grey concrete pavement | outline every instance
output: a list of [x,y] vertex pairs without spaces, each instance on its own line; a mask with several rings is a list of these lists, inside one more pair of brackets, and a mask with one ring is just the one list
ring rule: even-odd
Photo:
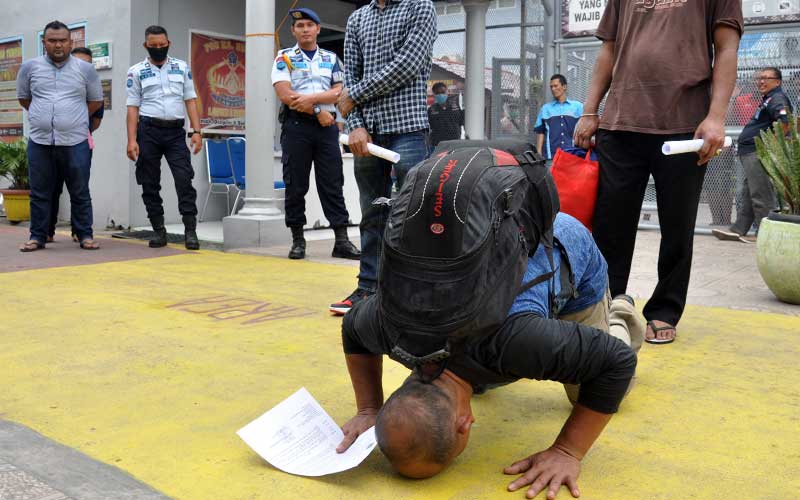
[[119,469],[94,460],[81,453],[57,443],[20,424],[0,420],[0,500],[162,500],[168,498]]

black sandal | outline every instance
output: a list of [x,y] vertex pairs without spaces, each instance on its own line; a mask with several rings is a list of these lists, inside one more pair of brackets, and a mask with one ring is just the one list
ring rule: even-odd
[[677,332],[676,327],[666,324],[660,327],[655,325],[655,324],[652,320],[647,322],[648,327],[652,329],[653,333],[656,334],[661,331],[670,330],[675,330],[675,336],[670,339],[659,339],[655,337],[651,339],[645,338],[645,342],[659,345],[668,344],[673,342],[677,336]]

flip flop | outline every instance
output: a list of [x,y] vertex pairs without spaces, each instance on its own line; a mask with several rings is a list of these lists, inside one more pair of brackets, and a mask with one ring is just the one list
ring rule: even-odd
[[100,245],[94,240],[90,238],[89,239],[85,239],[80,242],[80,248],[86,250],[96,250],[100,249]]
[[651,339],[645,338],[645,342],[652,344],[660,344],[658,345],[673,343],[677,334],[677,332],[675,327],[671,325],[667,324],[658,328],[653,321],[648,321],[647,324],[652,330],[654,334],[660,331],[671,330],[675,330],[675,337],[668,339],[659,339],[655,337]]
[[20,251],[25,253],[29,252],[33,252],[45,248],[45,244],[39,242],[35,240],[30,240],[25,243],[20,247]]

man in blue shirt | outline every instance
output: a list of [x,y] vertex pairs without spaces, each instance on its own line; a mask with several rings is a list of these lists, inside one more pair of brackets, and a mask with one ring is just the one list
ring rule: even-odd
[[583,113],[583,104],[577,101],[567,99],[567,80],[562,74],[554,74],[550,80],[550,87],[554,100],[543,105],[538,115],[534,130],[537,134],[537,149],[542,155],[551,160],[558,149],[565,149],[573,147],[573,133],[578,120]]
[[30,239],[19,248],[23,253],[45,248],[50,218],[51,202],[58,172],[63,172],[70,196],[72,211],[72,222],[81,248],[92,250],[100,248],[93,238],[93,217],[89,181],[91,159],[88,141],[89,117],[104,105],[99,76],[93,66],[70,55],[71,41],[68,27],[59,21],[54,21],[44,26],[43,39],[46,55],[23,62],[17,77],[17,96],[20,103],[28,112],[29,128],[28,152],[31,194],[30,198],[31,214]]

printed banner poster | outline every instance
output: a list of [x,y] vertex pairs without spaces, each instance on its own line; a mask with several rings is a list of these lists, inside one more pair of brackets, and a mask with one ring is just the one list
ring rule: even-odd
[[[562,0],[562,36],[566,38],[572,37],[593,36],[596,29],[608,0]],[[755,25],[775,23],[784,23],[800,21],[800,0],[742,0],[743,17],[746,25]],[[629,0],[645,8],[654,8],[680,2],[684,3],[688,0]]]
[[96,70],[107,69],[112,68],[112,46],[111,42],[99,42],[90,44],[88,46],[92,53],[92,59]]
[[7,142],[14,142],[23,136],[23,110],[17,99],[16,92],[16,79],[22,60],[22,38],[0,41],[0,140]]
[[105,79],[101,81],[101,86],[103,95],[104,105],[104,110],[112,110],[112,79]]
[[203,128],[212,127],[221,129],[244,130],[245,122],[245,42],[241,40],[197,33],[191,33],[191,71],[198,97],[201,124]]
[[570,37],[589,36],[593,35],[598,26],[608,0],[563,0],[562,5],[562,35],[565,37]]

